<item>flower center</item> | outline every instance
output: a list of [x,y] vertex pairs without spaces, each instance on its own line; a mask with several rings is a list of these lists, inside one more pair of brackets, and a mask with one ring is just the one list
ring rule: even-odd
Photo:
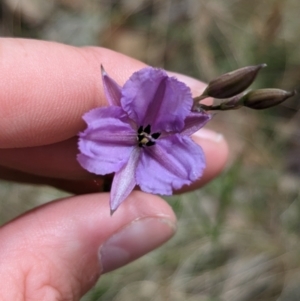
[[151,125],[147,125],[144,129],[143,126],[140,126],[138,130],[137,135],[138,146],[140,147],[151,146],[155,144],[155,140],[162,134],[160,133],[155,133],[151,134]]

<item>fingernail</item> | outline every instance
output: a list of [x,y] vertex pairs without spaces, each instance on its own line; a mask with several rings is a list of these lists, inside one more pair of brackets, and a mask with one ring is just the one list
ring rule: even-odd
[[175,224],[170,220],[163,218],[156,218],[144,218],[135,220],[108,239],[99,249],[99,257],[102,268],[102,274],[116,269],[140,257],[161,245],[173,236],[176,228]]
[[197,136],[196,137],[218,143],[222,141],[224,138],[222,134],[208,129],[200,129],[200,130],[194,133],[193,135]]

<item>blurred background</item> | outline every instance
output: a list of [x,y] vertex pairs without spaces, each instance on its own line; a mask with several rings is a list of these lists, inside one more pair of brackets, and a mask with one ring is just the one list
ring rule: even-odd
[[[265,111],[253,111],[246,109],[216,114],[208,127],[220,132],[228,139],[231,153],[227,169],[219,178],[200,190],[188,194],[167,198],[179,218],[178,233],[171,241],[159,249],[128,266],[104,276],[95,288],[81,300],[88,301],[121,300],[182,301],[244,301],[257,300],[300,301],[300,128],[299,95],[279,106]],[[300,89],[300,2],[296,0],[55,0],[2,0],[0,6],[0,35],[51,40],[78,46],[97,45],[110,48],[141,60],[151,65],[186,74],[207,82],[220,74],[248,65],[266,63],[268,67],[262,70],[252,88],[273,87],[290,90]],[[4,182],[0,183],[0,224],[35,206],[68,194],[49,187],[41,187]]]

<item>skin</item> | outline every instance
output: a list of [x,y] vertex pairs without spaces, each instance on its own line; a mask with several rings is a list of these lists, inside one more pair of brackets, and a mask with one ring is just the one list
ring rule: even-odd
[[[169,205],[159,197],[135,191],[130,196],[111,217],[109,213],[109,193],[98,193],[102,183],[102,179],[86,172],[79,165],[76,160],[77,148],[77,134],[86,127],[81,116],[92,108],[106,104],[100,77],[100,63],[110,75],[122,86],[132,73],[144,67],[143,63],[110,50],[96,47],[77,48],[61,44],[31,40],[2,38],[0,44],[0,68],[1,72],[0,89],[0,178],[11,181],[51,185],[78,195],[63,199],[57,200],[28,212],[4,225],[0,229],[0,300],[79,300],[81,296],[94,286],[100,275],[120,267],[151,251],[173,236],[176,228],[176,218]],[[222,136],[210,131],[202,130],[194,135],[193,139],[202,147],[206,155],[207,167],[203,176],[199,181],[188,187],[184,187],[181,192],[199,188],[219,174],[227,161],[228,151],[227,145]],[[206,85],[199,81],[177,74],[178,79],[185,82],[192,90],[194,96],[199,95]],[[113,254],[111,247],[120,246],[129,255],[125,258]]]

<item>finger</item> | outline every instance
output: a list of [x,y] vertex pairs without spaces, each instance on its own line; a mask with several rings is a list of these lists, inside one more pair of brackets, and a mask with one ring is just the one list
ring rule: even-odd
[[[49,151],[37,151],[38,148],[32,148],[32,153],[28,155],[29,149],[22,153],[22,151],[17,149],[10,152],[7,150],[0,150],[0,160],[24,171],[14,169],[0,166],[0,178],[11,181],[16,181],[26,183],[44,184],[53,186],[66,191],[77,194],[96,192],[109,188],[109,179],[106,181],[101,177],[88,173],[80,168],[77,170],[73,167],[69,168],[65,166],[66,160],[73,160],[75,166],[77,163],[73,152],[69,153],[62,153],[54,151],[52,146],[49,152],[49,157],[46,155]],[[218,175],[223,169],[226,164],[228,156],[228,146],[225,140],[221,134],[209,130],[203,129],[191,136],[195,142],[199,144],[203,149],[205,154],[207,166],[202,177],[197,181],[191,185],[185,187],[179,191],[179,193],[193,190],[199,188]],[[54,158],[61,157],[62,159],[57,161],[53,159],[52,150],[55,154]],[[37,165],[30,163],[36,159]]]
[[57,143],[44,146],[23,148],[5,149],[0,149],[0,165],[6,167],[40,176],[41,176],[65,179],[80,179],[93,177],[92,175],[82,168],[79,164],[76,158],[78,153],[78,137],[73,137],[73,138]]
[[36,184],[47,185],[55,187],[61,190],[75,194],[83,194],[101,192],[110,190],[111,182],[111,175],[103,177],[91,178],[83,180],[73,180],[53,178],[43,176],[39,176],[27,173],[17,170],[1,166],[0,167],[0,179],[8,181],[12,181],[20,183],[31,184]]
[[[47,177],[72,179],[76,180],[93,176],[87,173],[78,163],[76,159],[77,151],[77,138],[73,136],[73,138],[57,143],[44,146],[14,149],[0,149],[0,165],[25,172]],[[199,95],[204,88],[204,84],[192,78],[182,75],[171,73],[171,75],[175,75],[189,86],[190,86],[194,95]],[[210,150],[214,149],[213,145],[204,146],[204,150],[207,154],[208,162],[210,162],[210,158],[215,157],[215,152]],[[219,149],[220,147],[218,157],[221,159],[225,157],[225,153],[227,150],[225,143],[216,145]],[[217,160],[216,162],[220,162],[219,169],[225,164]],[[209,152],[205,151],[208,146]]]
[[[94,47],[78,48],[57,43],[25,39],[17,39],[1,38],[0,43],[0,67],[2,76],[0,82],[0,144],[2,148],[26,147],[49,144],[59,142],[77,135],[80,130],[84,129],[84,123],[81,118],[84,113],[95,107],[106,104],[100,77],[100,64],[104,65],[109,74],[122,86],[132,73],[144,67],[143,63],[123,55],[107,49]],[[203,90],[203,84],[194,80],[193,84],[197,91]]]
[[120,84],[124,83],[133,72],[145,66],[143,63],[104,48],[89,47],[85,48],[78,48],[56,43],[24,39],[13,39],[1,38],[0,43],[1,56],[0,65],[1,70],[0,91],[0,144],[2,148],[34,146],[53,143],[64,140],[76,135],[84,126],[81,116],[92,108],[106,104],[100,79],[100,64],[103,64],[112,77]]
[[152,250],[166,241],[174,234],[175,226],[175,217],[169,206],[159,198],[139,192],[134,192],[122,205],[114,216],[110,217],[107,194],[96,194],[70,198],[50,203],[24,215],[4,226],[0,230],[0,254],[2,259],[0,263],[1,300],[17,300],[19,296],[25,296],[29,300],[77,300],[95,284],[99,275],[124,265]]
[[[89,173],[80,166],[77,161],[76,158],[78,152],[77,147],[77,137],[71,139],[47,146],[16,149],[0,149],[0,165],[6,167],[17,170],[36,175],[55,178],[68,179],[72,179],[77,180],[82,179],[95,178],[94,174]],[[228,148],[227,150],[227,145],[221,134],[213,133],[211,140],[209,137],[201,135],[202,131],[200,131],[198,135],[194,135],[194,141],[202,147],[205,153],[209,172],[213,174],[217,164],[217,169],[222,168],[227,158]],[[210,168],[212,165],[213,169]]]
[[[77,148],[77,138],[73,138],[65,141],[47,146],[17,149],[0,149],[0,165],[30,174],[56,179],[79,180],[95,179],[97,176],[88,172],[81,167],[76,160]],[[228,155],[228,147],[226,142],[222,135],[214,132],[202,129],[192,136],[195,142],[201,146],[205,154],[207,166],[204,173],[203,177],[188,189],[199,187],[218,175],[222,170],[227,161]]]

